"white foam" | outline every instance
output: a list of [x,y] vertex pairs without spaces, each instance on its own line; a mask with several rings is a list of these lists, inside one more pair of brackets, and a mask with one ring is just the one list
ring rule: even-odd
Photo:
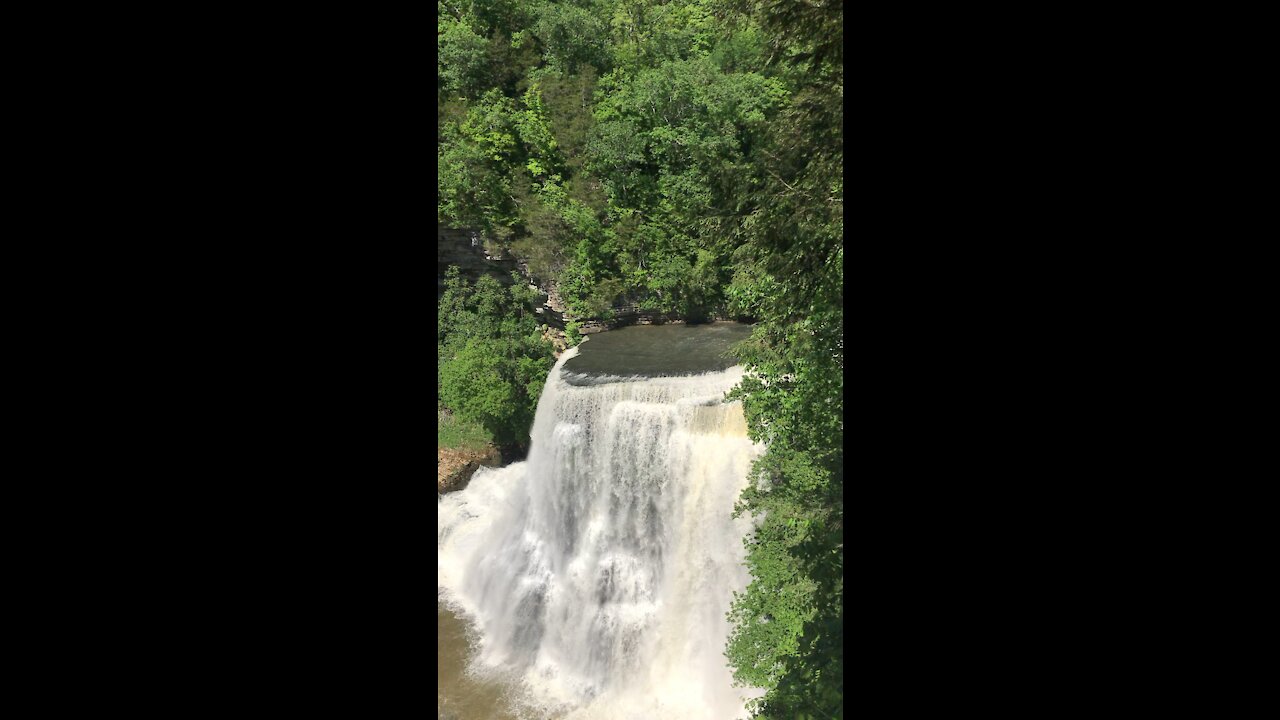
[[735,688],[723,652],[730,628],[726,616],[733,593],[746,587],[742,540],[750,528],[749,518],[731,518],[734,502],[745,485],[750,463],[762,449],[746,438],[741,406],[720,401],[742,377],[741,367],[695,376],[618,380],[601,384],[570,384],[559,371],[577,349],[566,351],[551,373],[538,405],[528,460],[497,469],[480,469],[465,490],[443,496],[438,507],[438,584],[443,598],[473,620],[480,635],[474,669],[518,677],[527,703],[546,713],[578,720],[679,718],[683,720],[745,718],[744,702],[759,692]]

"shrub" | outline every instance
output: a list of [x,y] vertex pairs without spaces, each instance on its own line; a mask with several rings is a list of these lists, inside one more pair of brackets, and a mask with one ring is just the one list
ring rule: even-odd
[[478,424],[466,421],[450,414],[442,414],[438,426],[438,447],[477,451],[482,450],[493,442],[493,437],[484,427]]

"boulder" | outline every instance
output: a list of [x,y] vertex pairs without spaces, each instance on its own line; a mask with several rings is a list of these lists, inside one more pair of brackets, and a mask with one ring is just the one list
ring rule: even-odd
[[501,465],[502,459],[498,449],[488,445],[483,451],[474,451],[451,448],[438,448],[438,493],[451,492],[465,488],[474,473],[481,467],[496,467]]

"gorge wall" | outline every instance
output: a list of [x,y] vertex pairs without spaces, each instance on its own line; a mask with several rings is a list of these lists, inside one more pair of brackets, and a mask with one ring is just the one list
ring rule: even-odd
[[[567,345],[565,331],[569,323],[576,323],[580,335],[588,335],[633,325],[656,325],[685,323],[687,319],[679,313],[646,310],[633,305],[621,305],[610,308],[609,317],[576,317],[566,309],[553,282],[540,284],[530,274],[526,264],[509,255],[487,249],[481,231],[475,229],[449,228],[438,225],[437,269],[438,277],[438,295],[443,293],[444,273],[448,265],[457,265],[464,277],[474,283],[481,275],[489,275],[505,285],[513,284],[511,272],[517,270],[528,284],[538,292],[540,305],[535,308],[540,323],[550,327],[548,336],[561,352]],[[720,321],[732,318],[716,316],[708,319]]]

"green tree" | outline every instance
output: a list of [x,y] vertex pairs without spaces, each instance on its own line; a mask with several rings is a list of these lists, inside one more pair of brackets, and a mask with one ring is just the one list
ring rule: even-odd
[[438,82],[442,95],[457,94],[473,98],[483,86],[485,72],[487,68],[486,41],[466,23],[446,14],[440,14],[438,18]]
[[545,50],[545,59],[549,66],[573,74],[588,65],[602,71],[609,67],[609,30],[606,19],[609,2],[603,1],[581,0],[577,2],[543,2],[538,8],[530,31]]
[[510,288],[503,288],[493,277],[481,276],[473,285],[462,278],[457,266],[448,268],[444,292],[439,302],[438,314],[439,392],[441,402],[463,421],[481,426],[501,444],[527,448],[539,394],[554,360],[552,345],[541,337],[531,306],[533,294],[519,279]]
[[792,88],[791,99],[753,155],[753,173],[759,181],[746,198],[748,211],[734,220],[731,231],[747,239],[735,256],[739,264],[728,293],[735,307],[758,318],[751,340],[740,351],[749,374],[733,395],[742,398],[753,438],[769,443],[737,508],[758,518],[761,524],[748,542],[748,562],[753,580],[736,599],[730,617],[735,627],[726,652],[739,680],[768,689],[755,707],[758,718],[840,718],[843,714],[843,417],[843,197],[841,5],[765,2],[741,3],[769,38],[771,70]]

